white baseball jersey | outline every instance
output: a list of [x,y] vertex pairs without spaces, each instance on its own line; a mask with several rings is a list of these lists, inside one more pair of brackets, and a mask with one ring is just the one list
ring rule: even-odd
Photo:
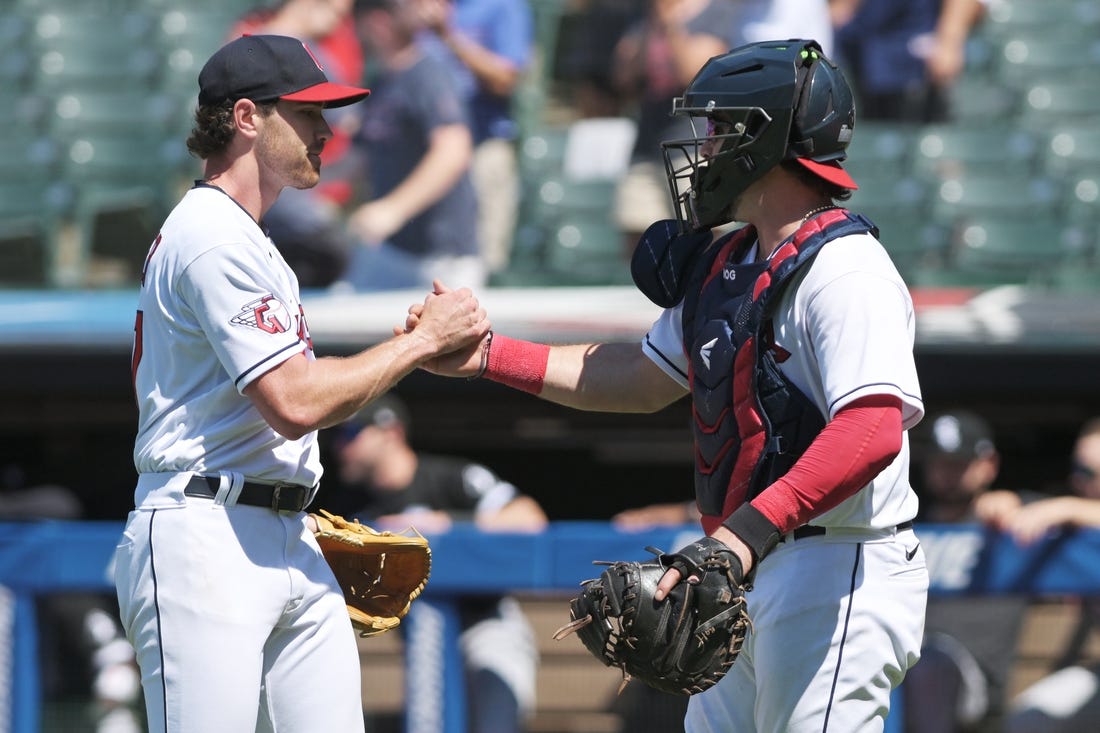
[[139,407],[139,426],[133,455],[139,474],[234,472],[258,481],[284,481],[309,486],[317,484],[322,471],[314,432],[294,442],[278,435],[241,391],[254,379],[296,354],[314,357],[301,305],[296,277],[274,245],[248,213],[220,189],[201,185],[189,191],[166,220],[146,262],[135,333],[134,380]]
[[[868,233],[831,240],[788,286],[776,310],[774,333],[776,346],[791,355],[780,363],[780,370],[830,419],[844,406],[861,397],[886,394],[898,397],[903,402],[903,426],[910,429],[923,415],[923,405],[913,355],[915,324],[913,304],[907,288],[881,244]],[[813,519],[814,525],[844,527],[889,527],[915,517],[917,499],[908,481],[909,453],[907,436],[900,454],[869,485],[833,509]],[[663,312],[643,341],[643,351],[674,380],[689,389],[680,306]],[[754,246],[744,260],[751,263],[757,255]]]

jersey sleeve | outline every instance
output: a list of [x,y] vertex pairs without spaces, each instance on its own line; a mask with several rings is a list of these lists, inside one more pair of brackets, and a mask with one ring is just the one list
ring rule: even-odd
[[686,389],[690,388],[688,377],[688,364],[683,345],[682,316],[682,306],[678,305],[673,308],[664,310],[642,341],[642,352],[671,378]]
[[812,353],[819,369],[829,417],[833,417],[843,407],[861,398],[873,395],[887,395],[901,399],[903,427],[910,428],[920,420],[924,410],[913,353],[915,334],[915,316],[911,298],[904,283],[891,267],[872,266],[832,275],[825,268],[825,277],[807,291],[806,326],[812,346]]
[[239,393],[255,379],[292,356],[308,349],[302,337],[301,311],[293,292],[266,270],[253,245],[243,243],[215,247],[203,253],[187,266],[177,283],[177,288],[184,301],[189,304],[223,367],[233,380]]

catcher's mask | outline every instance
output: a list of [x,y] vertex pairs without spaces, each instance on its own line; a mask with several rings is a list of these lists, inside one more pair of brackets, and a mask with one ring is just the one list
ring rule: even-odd
[[733,221],[733,203],[753,183],[784,160],[795,160],[826,181],[850,190],[858,187],[838,163],[845,159],[855,120],[855,103],[849,85],[838,68],[825,57],[817,41],[795,39],[749,44],[710,59],[700,70],[682,95],[673,100],[672,115],[690,115],[695,137],[661,142],[673,204],[682,232],[718,226]]

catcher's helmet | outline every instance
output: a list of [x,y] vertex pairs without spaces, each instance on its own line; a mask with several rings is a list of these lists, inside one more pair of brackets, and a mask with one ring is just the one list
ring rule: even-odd
[[[662,146],[673,203],[683,230],[714,227],[732,221],[731,205],[746,188],[783,160],[796,160],[824,180],[844,188],[856,189],[853,179],[838,165],[845,157],[855,121],[855,106],[851,89],[839,69],[825,57],[816,40],[793,40],[751,43],[710,59],[698,72],[682,96],[674,99],[672,114],[703,118],[709,129],[701,134],[693,119],[694,138],[662,142]],[[721,146],[707,155],[701,153],[707,139]]]

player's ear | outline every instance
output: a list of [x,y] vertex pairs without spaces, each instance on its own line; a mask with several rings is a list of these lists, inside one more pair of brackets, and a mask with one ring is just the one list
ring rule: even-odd
[[232,112],[235,127],[239,133],[251,138],[255,137],[258,133],[259,118],[263,117],[259,105],[248,99],[241,99],[234,103]]

